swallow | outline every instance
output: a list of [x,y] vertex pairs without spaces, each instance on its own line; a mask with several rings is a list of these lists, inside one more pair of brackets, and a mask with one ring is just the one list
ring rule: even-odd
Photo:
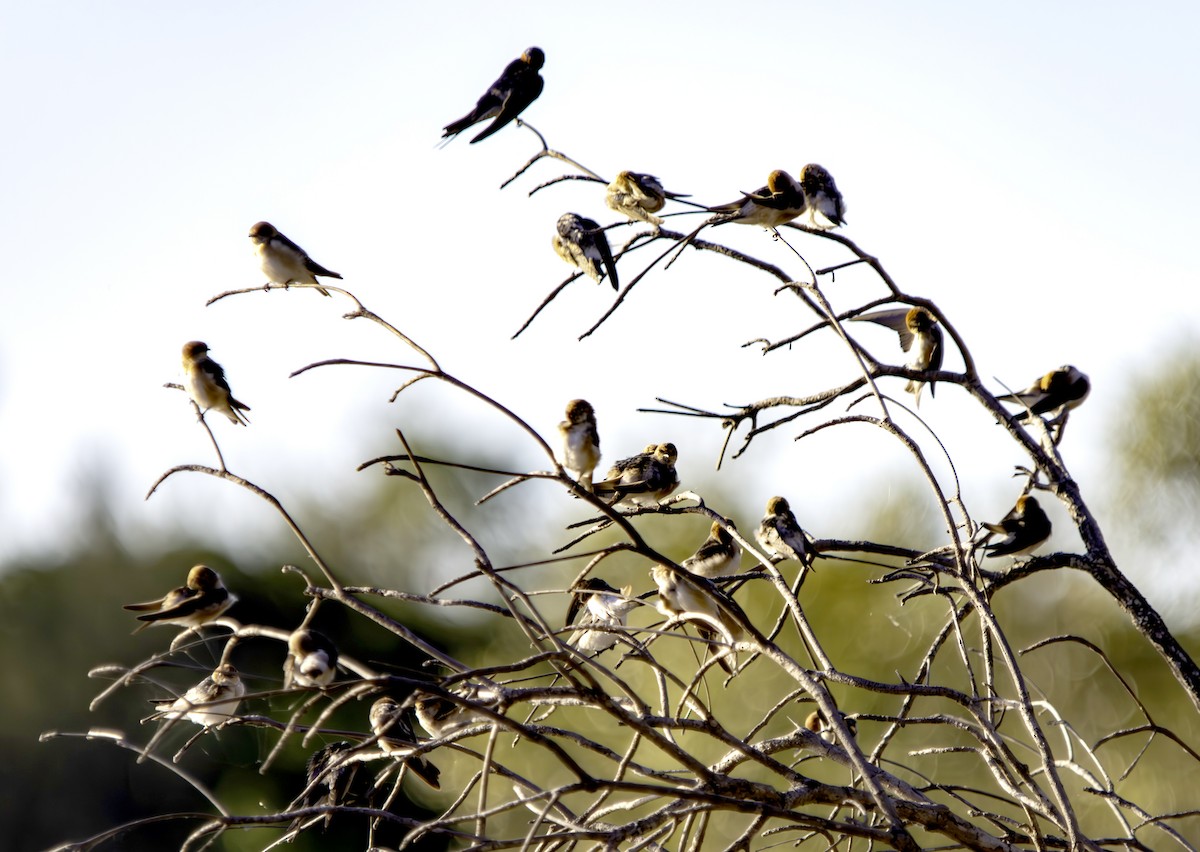
[[[306,785],[301,795],[290,804],[289,810],[323,807],[333,808],[348,803],[351,786],[361,762],[347,759],[356,747],[348,741],[336,741],[314,752],[306,763]],[[332,810],[322,816],[297,818],[288,826],[288,833],[295,833],[319,820],[323,820],[323,830],[328,828],[333,816]]]
[[226,663],[219,666],[207,677],[192,687],[183,695],[173,700],[156,702],[156,707],[162,718],[171,719],[185,718],[198,725],[209,727],[228,721],[233,715],[245,691],[245,687],[240,678],[237,670],[233,665]]
[[134,634],[153,625],[173,625],[189,628],[197,628],[214,620],[226,611],[238,598],[226,589],[217,573],[209,567],[201,564],[190,569],[184,586],[172,590],[158,600],[124,605],[124,610],[145,613],[136,617],[142,622],[135,630]]
[[[557,221],[557,232],[552,239],[552,244],[557,254],[565,261],[580,269],[599,284],[605,274],[615,291],[619,286],[615,262],[607,238],[597,222],[573,213],[565,213]],[[597,264],[602,264],[603,270]]]
[[186,388],[203,415],[211,408],[225,414],[235,424],[248,425],[248,421],[241,412],[251,409],[233,397],[222,367],[206,355],[209,350],[206,344],[200,341],[190,341],[184,345],[182,352],[182,362],[186,378]]
[[814,554],[808,537],[797,521],[787,500],[780,496],[774,496],[768,500],[765,513],[756,532],[756,540],[774,563],[792,558],[811,568]]
[[638,505],[654,505],[673,492],[680,485],[675,466],[678,456],[677,450],[673,442],[647,446],[643,453],[619,461],[609,469],[604,480],[594,484],[594,493],[611,506],[626,508]]
[[328,637],[317,631],[306,628],[299,628],[291,633],[288,640],[288,655],[284,664],[284,689],[294,686],[301,688],[325,688],[335,679],[338,659],[338,649]]
[[[373,735],[377,737],[381,750],[401,758],[410,755],[416,742],[416,736],[410,724],[404,715],[401,706],[389,697],[384,696],[376,700],[368,712]],[[439,781],[440,771],[434,764],[422,757],[416,756],[407,762],[415,774],[435,789],[440,789]]]
[[844,224],[845,203],[832,175],[823,167],[817,164],[807,164],[801,169],[800,184],[807,200],[807,218],[811,227],[822,230],[827,230]]
[[757,225],[769,229],[775,229],[801,215],[806,210],[806,197],[800,184],[787,171],[775,170],[769,175],[767,185],[749,193],[743,193],[743,198],[737,201],[707,208],[717,214],[710,222],[714,224],[735,223]]
[[[985,523],[981,525],[990,532],[982,541],[990,557],[1008,555],[1024,555],[1030,553],[1048,539],[1051,532],[1050,520],[1032,495],[1026,494],[1019,497],[1014,508],[998,523]],[[1002,534],[1004,538],[994,543],[988,543],[994,534]]]
[[1024,391],[997,397],[1001,401],[1021,404],[1029,409],[1017,415],[1017,420],[1023,422],[1029,419],[1030,412],[1036,415],[1050,414],[1054,416],[1062,415],[1079,406],[1087,397],[1090,392],[1090,381],[1086,375],[1073,366],[1065,365],[1044,375]]
[[471,144],[477,143],[493,134],[514,119],[540,95],[545,82],[538,72],[544,66],[545,54],[539,47],[530,47],[520,57],[508,64],[500,76],[478,100],[475,107],[468,114],[444,127],[443,139],[449,139],[475,124],[490,118],[495,120],[471,140]]
[[267,222],[261,221],[253,225],[249,233],[260,259],[262,272],[266,275],[269,283],[286,288],[292,284],[313,285],[318,292],[327,297],[332,295],[317,282],[318,276],[341,280],[342,276],[319,265],[299,246]]
[[620,172],[612,182],[607,185],[606,203],[609,208],[627,217],[632,221],[643,221],[656,227],[662,224],[662,219],[654,214],[663,209],[667,198],[685,198],[690,196],[666,192],[658,178],[652,175],[627,171]]
[[573,591],[565,623],[577,627],[566,641],[580,652],[593,657],[615,645],[619,638],[618,632],[625,628],[628,613],[641,603],[633,595],[632,586],[625,586],[619,591],[599,577],[590,577],[585,584]]
[[[870,321],[890,328],[898,333],[903,351],[910,354],[905,366],[912,370],[927,371],[941,370],[944,348],[944,335],[933,314],[923,307],[913,307],[909,309],[892,309],[869,313],[854,317],[854,321]],[[913,394],[918,405],[924,383],[915,379],[907,381],[905,392]],[[935,396],[935,382],[929,382],[931,396]]]
[[[820,736],[822,740],[832,744],[836,742],[836,737],[823,711],[815,710],[807,715],[804,725],[807,729]],[[852,736],[857,736],[857,723],[855,719],[849,718],[842,714],[842,719]]]
[[574,399],[567,404],[565,414],[566,419],[559,423],[558,429],[562,438],[562,450],[561,463],[566,470],[573,475],[585,490],[592,491],[593,473],[600,460],[600,443],[594,410],[590,403],[582,399]]
[[688,557],[680,565],[692,574],[708,579],[733,575],[739,572],[742,548],[734,539],[729,531],[719,523],[714,521],[711,526],[709,535],[692,556]]
[[413,693],[415,713],[418,721],[431,737],[438,739],[476,725],[491,724],[493,720],[485,713],[478,711],[472,704],[483,705],[494,710],[498,707],[499,698],[492,688],[469,683],[457,686],[452,692],[462,699],[462,703],[432,692],[417,690]]
[[726,657],[735,652],[732,646],[747,637],[742,624],[747,617],[737,604],[706,579],[661,565],[654,565],[650,572],[659,590],[656,609],[671,620],[692,622],[703,639],[712,642],[723,642],[731,645],[730,649],[719,653],[716,660],[727,673],[733,673],[733,666]]

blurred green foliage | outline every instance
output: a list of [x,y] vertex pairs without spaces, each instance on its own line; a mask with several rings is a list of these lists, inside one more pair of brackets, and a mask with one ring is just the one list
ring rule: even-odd
[[[199,561],[214,566],[241,599],[231,613],[241,621],[290,628],[300,623],[306,603],[299,578],[278,570],[286,563],[312,569],[299,545],[281,532],[265,534],[256,552],[273,554],[248,563],[235,554],[184,546],[113,528],[96,493],[88,527],[74,532],[79,544],[67,558],[25,559],[0,573],[0,630],[7,652],[4,724],[0,729],[7,770],[0,774],[0,834],[13,849],[36,849],[85,837],[130,819],[162,813],[208,811],[207,803],[172,774],[108,743],[66,738],[38,743],[44,730],[84,731],[93,726],[118,728],[140,743],[153,731],[138,722],[168,690],[147,684],[120,690],[90,713],[87,706],[107,682],[86,677],[98,663],[132,665],[165,648],[175,631],[161,627],[130,636],[135,621],[120,605],[159,596]],[[1080,637],[1104,649],[1108,662],[1080,642],[1062,641],[1020,654],[1021,664],[1047,719],[1059,713],[1085,742],[1146,723],[1139,701],[1155,721],[1195,748],[1200,726],[1189,700],[1121,612],[1082,573],[1041,573],[1001,591],[992,603],[1015,652],[1051,637]],[[373,475],[357,502],[333,508],[315,502],[295,512],[322,554],[348,582],[422,592],[474,569],[471,552],[431,513],[413,482]],[[828,656],[841,671],[886,681],[916,678],[918,663],[948,618],[946,599],[927,595],[899,605],[903,583],[880,583],[888,565],[822,558],[805,581],[799,599]],[[1124,494],[1144,507],[1163,487],[1195,509],[1200,488],[1200,407],[1195,390],[1200,358],[1174,359],[1130,398],[1132,416],[1114,425],[1115,467]],[[472,501],[496,484],[495,479],[434,468],[430,475],[447,506],[481,536],[497,566],[541,558],[568,539],[565,522],[587,516],[568,503],[549,508],[519,490],[476,509]],[[235,727],[204,738],[184,756],[182,763],[242,814],[281,809],[302,789],[305,752],[295,741],[266,775],[257,773],[276,736],[259,728]],[[1166,737],[1142,733],[1101,744],[1095,755],[1118,782],[1117,791],[1157,814],[1195,809],[1195,786],[1181,783],[1180,766],[1196,772],[1196,763]],[[371,597],[374,603],[450,653],[479,665],[512,661],[529,652],[528,643],[510,620],[469,610],[400,604]],[[885,766],[914,783],[964,772],[961,783],[992,787],[962,753],[908,753],[971,744],[947,726],[904,727],[889,752],[911,769]],[[878,540],[933,545],[942,535],[928,495],[892,485],[863,492],[889,495],[854,521]],[[395,673],[433,674],[410,648],[385,630],[327,604],[314,623],[360,659]],[[714,670],[700,687],[723,719],[754,707],[755,718],[794,687],[777,669],[759,659],[727,690]],[[478,768],[475,758],[443,748],[435,757],[443,772],[440,793],[409,780],[395,811],[420,817],[444,809]],[[703,540],[709,521],[697,516],[648,517],[637,523],[652,546],[679,560]],[[264,640],[241,643],[233,657],[253,692],[278,686],[283,648]],[[978,663],[984,655],[975,618],[966,620],[962,649],[952,637],[935,660],[933,679],[966,689],[962,651]],[[196,820],[144,827],[111,848],[177,848]],[[336,818],[328,834],[300,837],[292,849],[362,848],[362,821]],[[751,581],[738,599],[763,630],[773,623],[782,605],[764,580]],[[583,563],[524,568],[512,576],[526,588],[565,590]],[[615,586],[631,583],[638,594],[651,588],[645,562],[628,555],[605,560],[599,573]],[[847,714],[894,714],[900,699],[834,686],[834,694]],[[654,654],[676,671],[696,670],[698,647],[672,635],[655,640]],[[709,505],[735,517],[744,533],[752,530],[762,504],[704,489]],[[177,689],[186,688],[215,662],[218,643],[191,649],[195,669],[154,673]],[[601,659],[647,695],[657,690],[648,667],[613,650]],[[560,707],[543,724],[575,728],[602,741],[596,712]],[[1120,832],[1105,803],[1081,795],[1083,823],[1094,836]],[[275,830],[227,831],[217,849],[260,849],[278,835]],[[511,765],[546,759],[536,747],[501,736],[496,759]],[[783,709],[757,737],[784,734],[811,708],[802,700]],[[805,757],[799,770],[822,780],[849,783],[848,770]],[[350,702],[329,724],[363,731],[367,702]],[[456,586],[447,596],[495,601],[492,587],[477,579]],[[495,819],[496,830],[513,837],[527,830],[528,813],[514,812]],[[282,717],[289,700],[251,700],[242,710]],[[801,663],[809,664],[808,652],[789,625],[779,643]],[[693,736],[698,758],[713,761],[726,750],[700,735]],[[869,751],[885,726],[863,718],[858,739]],[[567,599],[536,598],[548,618],[561,620]],[[660,620],[651,603],[632,614],[630,624],[644,627]],[[1194,842],[1200,842],[1200,819],[1192,817],[1172,824]],[[159,749],[169,756],[191,732],[179,726]],[[957,710],[946,702],[919,702],[917,716]],[[566,746],[586,768],[606,768],[594,755]],[[1025,739],[1015,716],[1001,725],[1016,741]],[[1200,634],[1194,630],[1178,637],[1195,655]],[[1076,791],[1094,781],[1067,773],[1068,784]],[[590,550],[616,538],[610,531],[583,546]],[[643,745],[636,758],[654,765],[654,752]],[[530,535],[529,513],[537,512],[539,533]],[[629,735],[616,731],[610,738],[618,750]],[[790,495],[803,523],[803,495]],[[737,830],[713,827],[713,842]],[[121,544],[136,535],[138,557]],[[461,745],[482,750],[482,736]],[[1075,742],[1077,760],[1092,766]]]
[[1108,445],[1117,486],[1113,502],[1117,515],[1128,521],[1121,526],[1135,529],[1145,539],[1195,537],[1200,509],[1200,346],[1196,339],[1185,339],[1164,358],[1131,382],[1117,408],[1122,415],[1114,420]]

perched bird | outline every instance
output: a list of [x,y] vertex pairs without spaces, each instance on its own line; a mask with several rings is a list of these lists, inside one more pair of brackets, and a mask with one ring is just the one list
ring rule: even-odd
[[225,588],[218,573],[206,565],[199,564],[190,569],[184,586],[171,590],[159,600],[124,605],[124,610],[145,613],[136,617],[142,622],[135,630],[134,634],[153,625],[174,625],[189,628],[195,628],[215,620],[238,599]]
[[664,207],[667,198],[685,198],[690,196],[666,192],[658,178],[652,175],[625,170],[619,173],[607,187],[606,203],[609,208],[627,217],[631,220],[643,221],[656,226],[661,225],[663,219],[654,215]]
[[163,719],[184,719],[208,728],[230,720],[246,690],[234,665],[226,663],[218,666],[211,674],[191,688],[182,696],[173,700],[156,702],[156,707]]
[[707,208],[718,215],[709,221],[713,224],[735,223],[757,225],[769,229],[773,229],[796,218],[806,210],[806,196],[800,184],[787,171],[775,170],[769,175],[767,185],[749,193],[744,193],[740,200]]
[[573,590],[565,624],[577,626],[566,641],[580,652],[589,655],[596,655],[614,646],[619,640],[618,631],[625,629],[627,616],[640,602],[632,596],[633,590],[630,585],[617,590],[599,577],[590,577],[583,586]]
[[807,200],[807,218],[811,227],[825,230],[844,225],[845,203],[832,175],[823,167],[817,164],[807,164],[801,169],[800,184]]
[[493,721],[487,714],[476,709],[473,705],[482,705],[494,710],[498,705],[498,697],[494,689],[474,683],[464,683],[455,687],[451,692],[462,699],[461,703],[441,695],[419,689],[413,692],[415,714],[418,721],[431,737],[440,738],[476,725],[489,724]]
[[[552,239],[552,244],[557,254],[565,261],[580,269],[599,284],[605,274],[615,291],[619,288],[618,276],[612,252],[604,232],[596,221],[570,213],[565,213],[557,221],[557,232]],[[597,264],[602,264],[603,270]]]
[[1073,366],[1065,365],[1044,375],[1024,391],[997,397],[1001,401],[1021,404],[1029,409],[1016,416],[1018,420],[1023,422],[1029,419],[1030,412],[1036,415],[1049,414],[1053,416],[1062,415],[1079,406],[1087,397],[1090,391],[1090,381],[1086,375]]
[[600,443],[594,409],[590,403],[582,399],[574,399],[567,404],[565,414],[566,419],[558,424],[558,428],[563,440],[561,462],[564,468],[575,477],[581,486],[588,491],[592,490],[593,473],[600,460]]
[[[378,744],[382,751],[400,757],[405,757],[411,754],[416,741],[416,736],[410,724],[404,715],[401,706],[389,697],[385,696],[376,700],[369,711],[369,719],[373,735],[378,737]],[[407,762],[415,774],[435,789],[440,789],[439,781],[440,771],[434,764],[422,757],[416,756]]]
[[[906,365],[909,369],[924,371],[941,369],[944,350],[943,333],[933,314],[923,307],[913,307],[878,311],[854,317],[854,321],[870,321],[890,328],[898,333],[903,351],[910,353]],[[913,394],[918,405],[924,383],[915,379],[907,381],[905,391]],[[929,382],[931,395],[935,395],[935,382]]]
[[[1024,494],[1018,498],[1014,508],[998,523],[985,523],[981,525],[990,532],[982,541],[989,556],[1018,555],[1028,554],[1045,542],[1051,532],[1050,520],[1032,495]],[[1002,534],[1004,538],[993,543],[989,543],[994,534]]]
[[186,377],[186,388],[203,415],[210,409],[214,409],[226,415],[232,423],[246,425],[249,421],[239,412],[251,409],[233,397],[222,367],[206,355],[209,350],[206,344],[200,341],[190,341],[184,345],[182,352],[182,362]]
[[808,537],[797,521],[787,500],[780,496],[773,496],[767,501],[765,514],[756,532],[756,540],[766,553],[776,562],[788,559],[793,559],[800,562],[807,567],[811,567],[814,555]]
[[[290,804],[289,810],[322,807],[335,807],[348,803],[351,786],[361,762],[347,759],[356,747],[348,741],[337,741],[313,752],[306,764],[306,785],[301,795]],[[333,816],[332,810],[322,816],[297,818],[288,826],[288,833],[297,832],[319,820],[323,820],[323,830],[328,828]]]
[[313,285],[323,296],[330,296],[329,292],[318,284],[317,276],[342,279],[341,275],[325,268],[311,259],[303,249],[267,222],[261,221],[253,225],[248,234],[260,259],[262,272],[266,275],[269,283],[286,288],[292,284]]
[[[818,709],[808,714],[804,724],[805,728],[819,735],[821,739],[829,743],[836,743],[836,737],[823,711]],[[844,722],[852,736],[857,736],[857,724],[856,720],[841,714]]]
[[444,127],[443,139],[451,138],[473,125],[490,118],[495,120],[471,140],[472,145],[495,133],[515,118],[541,94],[545,82],[538,72],[543,67],[545,58],[543,51],[537,47],[530,47],[520,57],[508,64],[500,76],[478,100],[475,107],[468,114]]
[[[650,573],[660,591],[656,608],[671,620],[692,622],[702,638],[712,642],[722,641],[731,645],[745,639],[746,635],[742,622],[747,618],[739,606],[708,580],[660,565],[654,565]],[[718,654],[717,661],[727,673],[732,673],[733,667],[726,656],[736,652],[731,648]]]
[[708,579],[733,575],[739,572],[742,548],[734,539],[729,531],[718,522],[713,521],[709,535],[692,556],[688,557],[680,565],[692,574]]
[[324,688],[334,681],[339,653],[336,645],[325,635],[317,631],[302,627],[292,632],[288,640],[288,655],[284,664],[284,688],[298,687],[303,688]]
[[679,486],[679,479],[675,469],[678,453],[673,442],[648,446],[643,453],[619,461],[609,469],[604,480],[594,484],[594,493],[611,506],[626,508],[638,505],[654,505],[674,491]]

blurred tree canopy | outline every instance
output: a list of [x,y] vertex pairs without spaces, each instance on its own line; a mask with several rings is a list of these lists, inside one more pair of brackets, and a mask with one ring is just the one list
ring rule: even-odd
[[[172,631],[163,627],[128,636],[135,623],[120,605],[156,596],[195,562],[215,566],[240,598],[236,611],[242,620],[290,628],[301,619],[306,601],[296,577],[280,573],[279,566],[306,558],[289,537],[267,536],[274,555],[248,564],[231,554],[196,548],[172,548],[164,535],[154,556],[136,557],[120,544],[123,537],[156,538],[113,528],[98,493],[75,552],[59,560],[8,565],[0,575],[0,628],[8,654],[5,724],[0,732],[9,770],[0,774],[0,830],[15,849],[39,849],[125,821],[166,812],[203,810],[205,803],[187,786],[154,764],[135,765],[136,756],[108,745],[69,739],[38,743],[42,731],[118,727],[135,734],[150,707],[112,697],[91,713],[86,708],[104,684],[84,676],[99,661],[131,664],[164,645]],[[1160,709],[1156,721],[1192,743],[1200,738],[1198,723],[1178,685],[1124,616],[1083,577],[1054,571],[1004,590],[994,602],[1017,647],[1048,635],[1072,633],[1103,644],[1142,702]],[[944,605],[927,598],[896,610],[891,587],[869,583],[884,573],[883,567],[820,559],[800,598],[831,657],[843,668],[886,677],[910,671],[924,651],[923,637],[944,617]],[[454,552],[441,526],[419,520],[426,507],[415,489],[388,479],[368,489],[362,501],[325,514],[310,530],[334,563],[362,565],[377,582],[406,586],[403,574]],[[304,784],[304,750],[291,748],[265,777],[255,771],[271,745],[261,731],[231,727],[187,754],[184,765],[246,812],[283,807]],[[1088,736],[1134,724],[1137,715],[1123,686],[1090,651],[1078,646],[1065,652],[1070,664],[1043,648],[1024,660],[1028,678],[1065,716],[1091,726]],[[1193,459],[1200,451],[1196,430],[1172,419],[1189,409],[1166,401],[1178,398],[1179,375],[1161,371],[1162,383],[1138,384],[1130,420],[1113,423],[1118,445],[1137,457],[1186,458],[1184,443],[1151,451],[1129,438],[1157,428],[1169,439],[1190,436]],[[429,640],[455,654],[482,653],[481,664],[504,662],[510,652],[487,621],[431,618],[425,608],[394,606],[390,609]],[[420,671],[420,660],[405,643],[334,606],[320,610],[316,625],[365,658],[400,670]],[[1138,801],[1163,813],[1194,806],[1194,791],[1178,777],[1139,768],[1157,763],[1145,758],[1131,778]],[[441,794],[410,783],[404,791],[418,799],[395,806],[414,815],[435,813],[469,779],[475,764],[438,753],[444,779]],[[648,518],[646,533],[656,546],[679,560],[693,549],[706,527],[699,518]],[[937,536],[934,518],[923,533],[906,523],[904,507],[912,505],[913,494],[897,494],[862,521],[874,538]],[[276,644],[250,644],[241,667],[255,689],[277,682],[284,653]],[[335,819],[327,835],[311,832],[296,838],[293,849],[356,848],[363,842],[361,825]],[[141,829],[116,848],[172,848],[180,843],[190,827],[168,823]],[[1155,474],[1179,482],[1178,474],[1117,456],[1123,494],[1152,489]],[[715,686],[714,705],[765,700],[777,675],[764,668],[725,695]],[[477,474],[438,472],[440,489],[454,501],[467,501],[483,491]],[[778,599],[757,582],[743,605],[767,621],[778,615]],[[217,847],[230,850],[263,848],[262,838],[252,832],[226,832]],[[855,714],[890,713],[895,702],[880,697],[875,703],[842,707]],[[915,762],[922,771],[935,778],[941,762],[961,759],[945,753]],[[1124,739],[1109,746],[1131,763],[1141,744]],[[404,553],[380,530],[403,524]],[[198,668],[214,663],[211,647],[193,649]],[[1193,840],[1200,838],[1200,819],[1177,827]],[[1200,648],[1200,632],[1194,628],[1179,638],[1190,648]],[[626,574],[613,570],[617,582],[644,570],[630,558]],[[927,745],[925,731],[910,728],[913,749]],[[576,710],[568,722],[587,731],[588,714]],[[818,772],[847,782],[844,768],[826,767]],[[860,736],[868,736],[873,723],[859,721]],[[706,492],[716,503],[726,499],[711,487]],[[1172,748],[1159,740],[1150,747],[1155,752]],[[346,716],[362,716],[363,707],[351,707]],[[867,629],[882,620],[890,629]]]
[[1187,541],[1189,555],[1195,554],[1194,543],[1200,539],[1195,519],[1200,517],[1200,342],[1188,338],[1151,367],[1143,369],[1123,394],[1107,442],[1114,469],[1112,505],[1114,516],[1124,519],[1120,529],[1134,531],[1144,544],[1172,545]]

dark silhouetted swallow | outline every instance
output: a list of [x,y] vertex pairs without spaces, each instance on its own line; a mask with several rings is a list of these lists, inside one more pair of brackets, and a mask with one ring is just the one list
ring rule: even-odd
[[767,185],[749,193],[744,193],[741,200],[707,208],[718,215],[709,221],[713,224],[735,223],[757,225],[769,229],[775,229],[801,215],[806,209],[805,195],[800,183],[784,170],[775,170],[769,176]]
[[573,475],[585,490],[591,491],[594,471],[600,460],[600,442],[594,408],[584,399],[574,399],[567,404],[565,413],[566,419],[558,424],[558,429],[562,438],[562,450],[561,463],[568,472]]
[[1073,366],[1065,365],[1044,375],[1024,391],[997,397],[1001,401],[1020,404],[1028,407],[1029,411],[1024,411],[1017,415],[1018,420],[1024,422],[1029,418],[1030,411],[1036,415],[1047,415],[1055,416],[1067,413],[1080,405],[1087,397],[1090,391],[1090,382],[1087,376]]
[[[411,755],[416,742],[416,736],[400,705],[390,698],[385,696],[376,700],[370,709],[369,716],[372,732],[378,739],[379,747],[386,753],[402,758]],[[415,756],[406,762],[414,773],[432,787],[436,789],[440,788],[439,782],[440,770],[433,764],[421,756]]]
[[[1032,495],[1025,494],[1019,497],[1014,508],[998,523],[985,523],[981,525],[990,532],[982,541],[989,556],[1022,555],[1030,553],[1047,540],[1051,533],[1051,525],[1050,520]],[[993,535],[1004,535],[1003,539],[990,543]]]
[[692,574],[708,579],[733,575],[739,572],[742,549],[725,527],[714,521],[711,526],[709,535],[692,556],[684,560],[681,565]]
[[463,683],[451,691],[463,701],[459,702],[438,694],[417,689],[413,694],[413,702],[417,720],[432,738],[441,738],[473,726],[493,723],[493,719],[472,705],[481,705],[495,711],[500,699],[493,688],[472,683]]
[[807,218],[811,227],[825,230],[844,225],[845,202],[830,172],[818,164],[806,164],[801,171],[800,185],[807,199]]
[[690,196],[666,192],[658,178],[652,175],[622,170],[607,187],[606,203],[609,208],[625,216],[631,220],[644,221],[657,227],[664,221],[654,214],[663,209],[667,198],[685,198]]
[[231,719],[246,689],[240,678],[237,670],[233,665],[226,663],[219,666],[207,677],[198,683],[177,699],[157,702],[156,707],[162,719],[185,719],[201,726],[208,727],[218,725]]
[[[350,789],[361,762],[346,759],[357,748],[348,741],[337,741],[315,751],[306,763],[307,780],[304,792],[289,806],[289,810],[320,807],[336,807],[347,804],[350,799]],[[333,816],[332,811],[323,816],[298,818],[289,825],[288,832],[294,833],[319,820],[323,821],[323,830],[328,827]]]
[[645,452],[619,461],[609,469],[604,480],[594,484],[594,494],[615,508],[656,504],[675,490],[680,483],[675,467],[678,455],[675,445],[670,442],[648,446]]
[[172,590],[159,600],[125,605],[123,609],[145,613],[137,617],[142,623],[133,632],[139,632],[147,627],[157,625],[174,625],[189,628],[196,628],[217,619],[238,599],[226,589],[217,573],[209,567],[201,564],[190,569],[184,586]]
[[[854,321],[870,321],[890,328],[898,333],[903,351],[910,353],[906,366],[910,369],[924,371],[941,369],[944,350],[943,333],[934,316],[923,307],[913,307],[908,309],[892,309],[869,313],[854,317]],[[904,389],[913,395],[918,405],[924,383],[915,379],[908,381]],[[931,395],[935,395],[935,382],[929,382]]]
[[787,500],[780,496],[774,496],[768,500],[765,513],[756,532],[756,539],[768,556],[776,562],[788,559],[793,559],[810,568],[814,555],[807,535],[798,523]]
[[530,47],[519,57],[508,65],[501,75],[479,99],[474,109],[463,117],[445,126],[442,139],[450,139],[473,125],[490,118],[495,120],[471,140],[472,145],[491,135],[513,120],[541,94],[545,82],[538,72],[544,65],[544,53],[539,47]]
[[606,273],[613,290],[618,289],[619,285],[615,262],[605,234],[596,221],[571,213],[561,215],[557,223],[557,232],[551,241],[556,253],[564,260],[581,270],[598,283]]
[[732,645],[747,638],[743,625],[746,615],[736,603],[706,579],[661,565],[654,565],[650,573],[659,589],[657,610],[671,619],[693,623],[701,637],[710,642],[723,642],[729,645],[729,649],[718,652],[716,660],[727,673],[732,673],[734,668],[727,656],[736,653]]
[[239,412],[251,410],[248,406],[233,398],[222,367],[206,355],[209,350],[205,342],[191,341],[184,345],[182,352],[182,362],[186,378],[186,387],[191,397],[204,415],[210,408],[224,413],[232,423],[246,425],[249,421]]
[[619,632],[624,630],[628,613],[641,603],[632,594],[631,585],[618,590],[599,577],[590,577],[583,586],[573,591],[566,618],[566,625],[575,625],[577,629],[566,640],[568,644],[587,655],[594,655],[609,649],[619,641]]
[[317,631],[306,628],[299,628],[291,633],[288,640],[288,655],[284,664],[284,687],[323,688],[329,685],[335,679],[338,656],[338,649],[328,637]]
[[313,261],[305,251],[268,222],[261,221],[252,226],[249,235],[259,256],[262,270],[270,284],[286,288],[293,284],[312,285],[324,296],[332,295],[317,282],[317,276],[342,279],[341,275],[327,269]]

